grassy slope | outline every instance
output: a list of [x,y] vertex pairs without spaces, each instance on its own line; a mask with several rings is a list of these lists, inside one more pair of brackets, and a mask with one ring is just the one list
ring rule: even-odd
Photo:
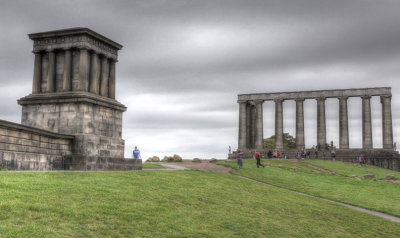
[[36,237],[40,236],[53,237],[93,237],[116,236],[143,237],[396,237],[400,232],[400,225],[392,222],[327,202],[259,184],[229,175],[196,171],[137,171],[133,172],[49,173],[0,173],[0,237]]
[[306,160],[305,162],[315,165],[319,167],[324,168],[337,173],[341,175],[347,176],[352,175],[357,175],[358,177],[362,177],[366,174],[375,174],[377,179],[385,179],[388,174],[396,176],[396,178],[400,179],[400,172],[390,170],[381,168],[376,166],[365,165],[361,166],[356,163],[348,163],[336,161],[320,160]]
[[[346,203],[362,207],[373,210],[380,211],[393,215],[400,216],[400,184],[367,180],[360,181],[355,179],[337,175],[331,175],[326,173],[314,172],[304,162],[295,162],[280,160],[265,160],[264,158],[263,163],[270,163],[272,167],[263,168],[257,169],[255,165],[255,160],[244,160],[244,167],[240,169],[235,169],[233,173],[249,177],[272,184],[297,191]],[[235,162],[218,162],[221,164],[236,168]],[[290,168],[295,166],[300,169],[296,172]],[[282,165],[283,169],[277,168],[278,165]],[[354,166],[350,164],[346,166]]]
[[165,168],[164,166],[160,164],[150,163],[143,163],[142,166],[142,168],[153,168],[151,169],[156,168]]

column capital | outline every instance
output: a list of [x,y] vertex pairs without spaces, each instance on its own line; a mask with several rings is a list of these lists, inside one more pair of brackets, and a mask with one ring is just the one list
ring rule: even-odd
[[360,97],[364,100],[365,99],[371,99],[371,95],[364,95],[366,96],[362,96]]
[[298,98],[294,100],[297,102],[304,102],[306,100],[303,98]]
[[81,51],[88,51],[89,49],[89,48],[84,46],[75,47]]
[[249,102],[246,100],[237,100],[237,103],[242,104],[246,104]]
[[326,97],[316,97],[315,99],[318,101],[326,101]]
[[338,100],[348,100],[349,97],[347,96],[342,96],[338,97]]
[[275,103],[281,103],[286,99],[281,98],[277,98],[273,100]]
[[383,104],[383,100],[386,99],[391,99],[392,97],[392,95],[383,95],[381,96],[380,97],[381,104],[382,102]]
[[257,104],[263,104],[264,102],[264,100],[256,99],[258,100],[254,100],[254,103]]

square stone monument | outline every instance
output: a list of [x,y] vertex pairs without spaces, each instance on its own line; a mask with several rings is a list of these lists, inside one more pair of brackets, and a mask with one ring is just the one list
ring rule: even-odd
[[123,46],[87,28],[73,28],[68,29],[29,34],[29,38],[33,40],[33,52],[35,56],[32,94],[17,100],[22,107],[22,124],[28,126],[51,131],[57,133],[75,135],[72,147],[74,157],[105,157],[124,158],[124,141],[122,137],[122,114],[127,108],[115,99],[115,69],[119,51]]

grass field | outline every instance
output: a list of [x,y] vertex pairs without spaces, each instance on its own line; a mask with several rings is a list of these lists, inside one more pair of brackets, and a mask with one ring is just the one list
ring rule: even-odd
[[[282,187],[316,196],[350,204],[369,209],[379,211],[397,216],[400,216],[400,184],[379,181],[365,180],[358,180],[338,174],[334,175],[327,173],[320,172],[307,166],[307,163],[320,165],[330,170],[345,174],[364,174],[368,169],[368,173],[380,174],[382,176],[388,173],[399,175],[396,172],[371,166],[367,168],[361,168],[349,163],[326,161],[299,161],[277,160],[270,160],[264,159],[262,163],[269,163],[272,167],[261,168],[257,169],[255,165],[255,160],[244,160],[244,167],[237,170],[235,161],[231,162],[218,162],[221,164],[235,168],[232,173],[248,177],[271,184]],[[297,171],[293,171],[292,167],[298,167]],[[277,168],[279,164],[284,168]]]
[[142,168],[149,168],[153,169],[164,168],[166,168],[160,164],[150,163],[143,163],[142,166]]
[[0,172],[0,237],[113,237],[117,236],[134,237],[398,237],[400,230],[399,224],[317,199],[303,196],[284,190],[270,187],[230,175],[200,171],[133,171],[129,172],[50,172],[46,173],[30,172]]
[[344,176],[355,175],[359,177],[363,177],[363,175],[368,174],[375,174],[377,179],[385,179],[387,174],[394,175],[398,179],[400,179],[400,172],[398,172],[374,166],[366,165],[361,166],[356,163],[348,163],[336,161],[322,160],[305,160],[306,163],[315,165],[319,167],[327,169],[336,173]]

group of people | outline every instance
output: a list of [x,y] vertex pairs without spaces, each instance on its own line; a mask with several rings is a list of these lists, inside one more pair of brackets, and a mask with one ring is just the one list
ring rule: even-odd
[[366,161],[364,157],[365,156],[359,155],[361,156],[357,156],[356,159],[360,166],[361,166],[366,163]]
[[[256,159],[256,165],[258,169],[260,166],[264,168],[265,167],[262,163],[261,165],[261,159],[263,156],[262,154],[256,151],[251,152],[251,153],[254,159]],[[242,153],[239,149],[236,154],[236,158],[238,166],[238,168],[241,168],[243,165],[242,158],[243,160],[243,151]]]
[[289,157],[289,156],[283,153],[281,153],[278,151],[273,151],[269,150],[267,153],[267,157],[270,158],[277,158],[288,159]]

